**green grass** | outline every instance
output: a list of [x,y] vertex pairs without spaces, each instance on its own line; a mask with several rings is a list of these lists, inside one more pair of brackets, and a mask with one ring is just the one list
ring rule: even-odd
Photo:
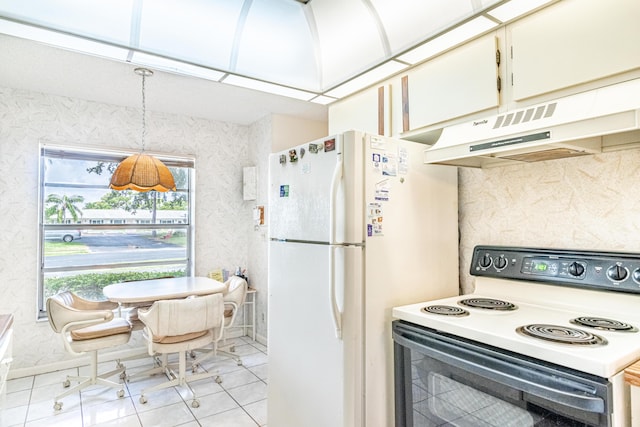
[[160,232],[155,238],[150,238],[153,240],[176,245],[181,246],[186,246],[187,238],[185,234],[181,232],[171,233],[171,237],[167,237],[169,234]]
[[173,244],[181,246],[186,246],[187,239],[186,236],[180,235],[174,235],[171,237],[163,240],[164,242]]
[[82,243],[78,242],[71,242],[67,243],[65,242],[45,241],[44,248],[44,256],[57,256],[90,253],[86,245]]

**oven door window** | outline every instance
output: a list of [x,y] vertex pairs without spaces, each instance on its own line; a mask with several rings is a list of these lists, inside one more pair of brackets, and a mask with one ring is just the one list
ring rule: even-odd
[[610,426],[609,406],[610,386],[606,380],[597,377],[577,375],[577,372],[519,357],[494,349],[457,338],[440,334],[425,328],[401,322],[394,322],[396,393],[396,427],[456,426],[491,427],[566,426]]

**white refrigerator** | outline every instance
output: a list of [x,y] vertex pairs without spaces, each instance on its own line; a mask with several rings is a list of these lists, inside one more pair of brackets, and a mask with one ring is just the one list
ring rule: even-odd
[[268,351],[269,357],[267,413],[269,427],[387,427],[393,425],[393,361],[391,331],[391,307],[458,295],[458,228],[457,167],[425,165],[422,159],[426,145],[351,131],[298,146],[270,156],[269,171]]

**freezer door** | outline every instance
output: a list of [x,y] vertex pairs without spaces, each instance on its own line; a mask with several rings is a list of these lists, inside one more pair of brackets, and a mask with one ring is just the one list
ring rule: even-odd
[[[361,425],[363,356],[362,351],[362,248],[271,241],[269,251],[268,337],[269,359],[268,403],[268,425],[283,427],[352,427]],[[335,304],[341,318],[342,331],[341,338],[337,338],[330,284],[331,274],[330,267],[332,255],[335,260],[336,273]]]
[[303,241],[330,242],[330,227],[332,217],[337,222],[344,221],[339,217],[332,216],[332,212],[344,211],[341,180],[342,176],[341,152],[342,142],[341,136],[332,136],[270,155],[269,166],[270,183],[269,206],[269,225],[271,238]]

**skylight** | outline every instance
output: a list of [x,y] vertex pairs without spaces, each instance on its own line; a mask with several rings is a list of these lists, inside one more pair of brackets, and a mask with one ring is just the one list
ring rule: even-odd
[[[427,58],[488,31],[502,23],[501,19],[512,19],[528,10],[514,12],[507,0],[391,0],[119,0],[0,0],[0,33],[34,40],[80,52],[151,67],[157,69],[255,89],[314,102],[329,103],[388,77]],[[531,7],[539,7],[550,0],[535,0]]]

